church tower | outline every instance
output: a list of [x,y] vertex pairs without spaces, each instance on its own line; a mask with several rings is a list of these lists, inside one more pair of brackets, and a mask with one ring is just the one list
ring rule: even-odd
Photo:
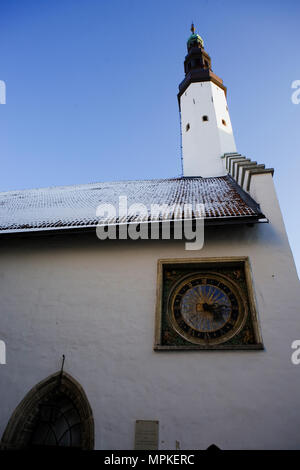
[[192,33],[187,42],[187,53],[184,63],[185,77],[179,86],[178,98],[181,115],[182,148],[183,164],[183,176],[199,176],[206,177],[221,176],[227,173],[221,157],[225,153],[236,153],[236,148],[226,98],[226,88],[223,84],[223,80],[213,73],[211,66],[211,59],[205,50],[203,39],[195,31],[193,23],[190,29]]

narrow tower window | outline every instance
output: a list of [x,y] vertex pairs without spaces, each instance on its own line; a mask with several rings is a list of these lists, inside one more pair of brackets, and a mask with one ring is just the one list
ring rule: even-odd
[[225,120],[223,119],[222,118],[222,123],[225,127],[227,125]]
[[186,126],[186,132],[190,129],[190,125],[189,122]]
[[203,115],[202,118],[203,121],[208,121],[209,120],[207,115]]

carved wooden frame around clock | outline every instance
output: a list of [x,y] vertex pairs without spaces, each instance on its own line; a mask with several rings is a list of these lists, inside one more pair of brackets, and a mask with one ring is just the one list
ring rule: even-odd
[[[253,350],[264,349],[262,339],[257,312],[254,288],[251,269],[250,262],[248,257],[220,257],[216,258],[197,258],[189,259],[185,258],[163,259],[158,260],[157,271],[156,315],[155,322],[155,330],[154,351],[171,350],[207,350],[211,349],[232,350]],[[198,270],[212,270],[217,267],[226,267],[235,266],[239,264],[243,267],[245,278],[248,297],[248,301],[249,313],[254,335],[255,344],[228,344],[224,343],[211,345],[201,345],[197,344],[181,345],[166,345],[162,344],[162,325],[163,305],[163,272],[165,267],[179,266],[185,265],[191,268],[191,275]]]

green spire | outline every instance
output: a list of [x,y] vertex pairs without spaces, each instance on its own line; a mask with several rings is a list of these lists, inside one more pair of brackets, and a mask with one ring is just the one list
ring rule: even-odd
[[193,46],[193,44],[199,43],[204,49],[204,43],[203,39],[199,35],[195,33],[195,28],[193,22],[191,26],[191,31],[192,33],[187,42],[188,49],[189,48]]

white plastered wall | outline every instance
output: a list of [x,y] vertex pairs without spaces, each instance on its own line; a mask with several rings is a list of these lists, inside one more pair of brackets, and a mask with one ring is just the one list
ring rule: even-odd
[[[181,115],[182,137],[183,170],[184,176],[200,176],[204,177],[221,176],[227,173],[220,158],[224,153],[235,152],[236,148],[225,93],[223,89],[209,81],[210,82],[203,82],[191,83],[180,99]],[[203,116],[207,116],[209,121],[203,121]]]
[[[291,343],[300,336],[299,282],[271,180],[263,180],[270,188],[262,188],[262,178],[252,179],[252,193],[261,201],[265,198],[262,207],[271,224],[210,228],[205,231],[205,247],[199,252],[185,251],[183,241],[100,241],[94,236],[20,240],[2,243],[0,254],[1,323],[0,336],[7,345],[7,365],[0,365],[0,432],[1,436],[14,409],[34,385],[60,368],[62,354],[66,355],[65,370],[81,383],[90,401],[94,416],[96,449],[132,449],[134,441],[134,424],[136,419],[158,419],[160,423],[159,449],[174,449],[178,440],[182,449],[204,449],[213,443],[224,449],[260,448],[300,448],[300,409],[299,405],[300,367],[291,363]],[[259,317],[265,349],[261,351],[209,351],[153,352],[155,317],[157,260],[161,258],[187,258],[202,257],[249,256],[252,268]]]

